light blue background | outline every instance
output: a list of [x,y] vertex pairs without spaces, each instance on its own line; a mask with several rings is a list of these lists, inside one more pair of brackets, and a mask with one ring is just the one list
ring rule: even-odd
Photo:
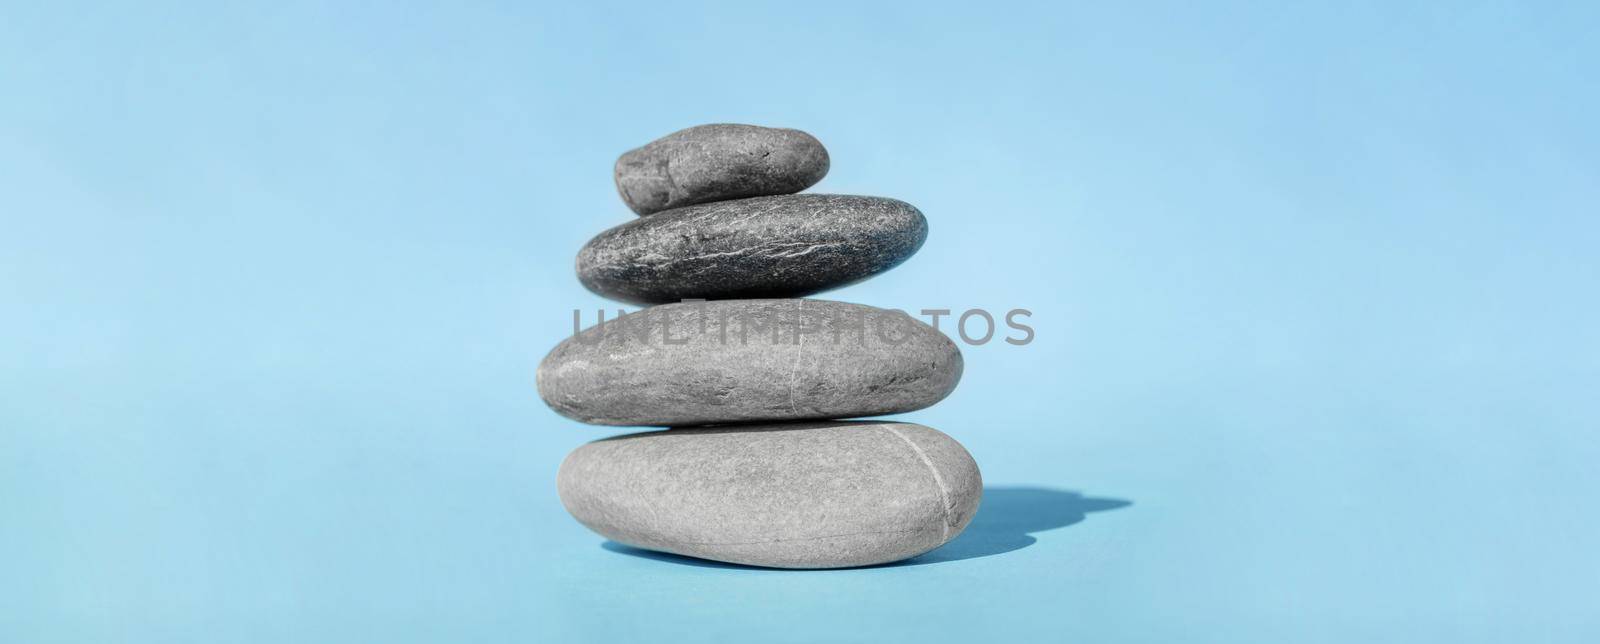
[[[1592,4],[1172,3],[639,5],[272,3],[230,9],[141,2],[102,6],[7,2],[0,34],[0,642],[818,641],[1347,642],[1591,642],[1599,638],[1600,303],[1599,15]],[[905,417],[945,430],[971,448],[997,501],[962,541],[916,565],[850,571],[788,572],[698,566],[612,551],[563,513],[553,487],[558,461],[578,443],[615,433],[558,418],[535,396],[533,366],[570,328],[571,309],[606,305],[575,282],[571,260],[589,236],[632,217],[615,196],[609,169],[618,153],[680,127],[717,120],[803,127],[830,147],[834,168],[817,190],[895,196],[920,206],[932,223],[923,252],[893,272],[827,297],[888,307],[1033,309],[1036,343],[968,347],[962,387],[937,407]]]

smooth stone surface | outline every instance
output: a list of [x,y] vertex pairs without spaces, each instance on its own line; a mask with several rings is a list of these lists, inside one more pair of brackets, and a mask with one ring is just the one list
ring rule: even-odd
[[902,312],[824,300],[733,300],[661,305],[609,320],[564,340],[538,365],[537,384],[541,396],[556,412],[587,424],[675,426],[740,422],[860,417],[906,412],[931,406],[955,389],[964,364],[956,344],[940,332]]
[[796,193],[819,182],[829,170],[829,156],[819,140],[800,130],[733,124],[710,124],[680,130],[620,156],[613,170],[620,197],[636,214],[645,215],[682,206],[747,197]]
[[828,422],[779,424],[710,429],[677,429],[629,435],[585,444],[565,458],[557,477],[559,495],[567,510],[586,527],[614,541],[638,547],[727,562],[781,568],[829,568],[872,565],[902,560],[930,551],[957,536],[975,515],[983,489],[977,464],[959,443],[934,429],[910,423]]
[[609,229],[589,241],[578,254],[577,270],[580,281],[593,292],[609,298],[636,303],[661,303],[693,298],[709,299],[799,297],[856,282],[894,267],[916,253],[927,236],[927,221],[912,205],[894,199],[845,195],[799,194],[727,201],[670,210]]

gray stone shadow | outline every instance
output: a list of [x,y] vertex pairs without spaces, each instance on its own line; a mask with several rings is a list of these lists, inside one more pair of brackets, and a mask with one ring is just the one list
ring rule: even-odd
[[[874,566],[868,568],[889,568],[932,564],[1000,555],[1030,546],[1038,541],[1036,534],[1081,523],[1090,513],[1109,511],[1131,506],[1131,501],[1116,498],[1088,497],[1074,491],[1026,486],[986,486],[977,514],[961,535],[938,549],[907,560]],[[699,567],[744,570],[777,570],[708,560],[641,549],[606,540],[601,547],[611,552],[669,563]]]

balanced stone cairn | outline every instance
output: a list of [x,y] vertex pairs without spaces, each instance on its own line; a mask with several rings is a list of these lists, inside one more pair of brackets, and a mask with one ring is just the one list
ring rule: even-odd
[[798,298],[872,277],[903,262],[919,249],[927,234],[926,218],[910,204],[887,198],[796,193],[818,182],[829,169],[829,156],[818,140],[799,130],[720,124],[683,129],[621,156],[614,169],[621,199],[641,218],[603,232],[583,247],[577,258],[577,276],[588,289],[608,298],[650,306],[576,333],[553,349],[537,368],[539,394],[557,413],[585,423],[618,426],[665,426],[671,429],[612,437],[581,446],[565,459],[556,478],[562,503],[578,521],[606,538],[632,546],[719,561],[780,568],[835,568],[888,563],[928,552],[957,536],[975,514],[983,489],[977,464],[959,443],[934,429],[911,423],[838,420],[915,411],[933,405],[955,389],[964,363],[952,340],[904,313],[855,304]]

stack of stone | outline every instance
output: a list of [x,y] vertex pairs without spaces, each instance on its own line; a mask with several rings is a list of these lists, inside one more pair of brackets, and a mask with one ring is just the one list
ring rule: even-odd
[[742,125],[705,125],[676,132],[621,156],[614,169],[622,200],[641,217],[597,235],[578,253],[577,273],[584,286],[603,296],[648,307],[579,332],[553,349],[537,369],[540,395],[558,413],[585,423],[620,426],[665,426],[671,429],[615,437],[583,445],[566,458],[558,474],[559,495],[570,514],[595,532],[622,544],[720,561],[783,568],[830,568],[880,564],[912,557],[943,545],[963,530],[977,509],[982,487],[978,467],[960,443],[933,429],[910,423],[838,420],[914,411],[936,403],[954,390],[962,371],[961,353],[948,337],[901,312],[832,301],[796,298],[868,278],[900,264],[919,249],[927,234],[926,218],[910,204],[887,198],[799,193],[828,172],[828,152],[805,132]]

